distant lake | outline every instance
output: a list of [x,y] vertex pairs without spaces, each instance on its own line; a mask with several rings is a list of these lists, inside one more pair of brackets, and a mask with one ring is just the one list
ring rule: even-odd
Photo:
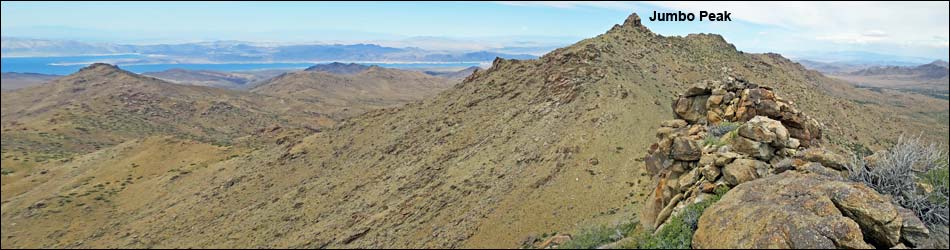
[[[143,64],[148,58],[142,55],[106,55],[102,56],[80,56],[58,57],[5,57],[0,59],[2,63],[0,71],[5,72],[39,73],[43,74],[66,75],[74,73],[93,62],[102,62],[114,64],[125,70],[138,73],[161,71],[177,68],[193,70],[237,71],[273,69],[301,69],[321,63],[282,63],[278,62],[254,63],[200,63],[196,64],[186,63],[167,63]],[[382,67],[407,69],[416,68],[461,68],[481,65],[478,63],[360,63],[368,65],[377,65]]]

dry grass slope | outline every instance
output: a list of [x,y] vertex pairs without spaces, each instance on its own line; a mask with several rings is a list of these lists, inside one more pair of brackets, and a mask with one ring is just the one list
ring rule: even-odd
[[[42,234],[42,227],[46,211],[31,216],[30,199],[3,195],[3,247],[47,246],[101,247],[302,247],[306,248],[423,247],[517,247],[526,235],[554,231],[568,231],[584,224],[629,220],[638,208],[650,177],[645,175],[642,160],[658,123],[671,118],[671,97],[696,82],[732,74],[762,85],[771,86],[805,112],[826,123],[828,142],[842,146],[856,144],[878,147],[895,140],[902,133],[924,133],[927,138],[945,138],[947,125],[903,115],[904,111],[887,103],[862,106],[849,96],[888,97],[827,78],[775,54],[750,54],[740,52],[717,35],[700,34],[683,37],[663,37],[650,32],[635,15],[607,33],[552,52],[537,60],[496,60],[493,66],[430,98],[397,107],[371,111],[340,123],[330,129],[303,137],[289,136],[278,144],[215,163],[180,180],[181,185],[152,185],[148,193],[162,198],[148,200],[146,206],[106,211],[103,216],[119,218],[100,225],[96,217],[76,216],[66,227],[93,233],[88,238],[59,233]],[[140,200],[116,196],[110,204],[142,204]],[[81,214],[82,208],[67,206],[60,213]],[[29,197],[42,197],[56,192],[38,191]]]

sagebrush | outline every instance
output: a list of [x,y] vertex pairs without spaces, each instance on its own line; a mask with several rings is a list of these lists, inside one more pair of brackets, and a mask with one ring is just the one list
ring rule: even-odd
[[863,183],[881,193],[892,196],[894,202],[903,207],[912,210],[923,221],[931,227],[948,225],[949,216],[950,190],[948,186],[948,153],[935,144],[925,144],[918,138],[906,139],[901,137],[893,147],[874,156],[876,159],[869,164],[864,158],[855,156],[849,167],[849,180]]

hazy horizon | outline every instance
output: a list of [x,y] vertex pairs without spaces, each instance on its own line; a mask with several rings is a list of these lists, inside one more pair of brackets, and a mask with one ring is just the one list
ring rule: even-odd
[[[6,38],[23,38],[119,44],[176,44],[221,41],[238,41],[262,44],[350,44],[365,43],[397,48],[416,47],[429,50],[463,51],[498,50],[505,48],[527,48],[536,54],[600,34],[633,12],[637,12],[652,31],[667,36],[707,33],[720,34],[740,50],[755,53],[773,52],[796,57],[807,54],[856,51],[907,57],[948,60],[948,21],[944,19],[950,8],[947,2],[821,3],[745,3],[593,2],[437,2],[433,3],[375,2],[350,3],[346,2],[223,2],[173,3],[139,2],[113,3],[95,2],[2,2],[2,36]],[[647,20],[653,12],[696,12],[729,10],[734,20],[730,22],[661,22]],[[901,16],[885,20],[880,16]]]

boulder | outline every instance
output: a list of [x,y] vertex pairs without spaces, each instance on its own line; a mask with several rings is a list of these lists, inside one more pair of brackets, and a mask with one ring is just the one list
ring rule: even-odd
[[804,151],[804,160],[808,161],[821,163],[823,166],[837,170],[847,170],[847,159],[844,157],[827,150],[818,148],[811,148]]
[[732,152],[722,152],[717,154],[717,159],[716,157],[715,165],[719,167],[723,167],[728,164],[735,160],[735,159],[740,157],[740,155]]
[[690,97],[682,96],[673,102],[673,110],[677,117],[677,118],[685,120],[691,123],[704,123],[706,116],[706,103],[709,96],[705,95],[703,96],[696,96]]
[[700,172],[700,168],[696,168],[687,173],[680,176],[678,181],[679,187],[679,191],[683,191],[688,188],[692,187],[699,179],[702,175]]
[[918,248],[935,248],[934,242],[931,239],[930,231],[922,221],[916,216],[914,212],[906,208],[898,207],[898,214],[900,215],[902,224],[900,232],[901,242],[911,247]]
[[736,159],[735,161],[725,166],[722,170],[723,179],[729,184],[733,186],[753,180],[759,177],[757,169],[766,168],[765,163],[759,161],[747,159]]
[[673,140],[673,145],[671,155],[673,159],[680,161],[697,161],[701,159],[702,153],[702,147],[700,141],[691,140],[687,138],[682,137],[678,137]]
[[771,143],[776,139],[776,134],[771,131],[767,126],[763,120],[767,119],[770,121],[775,121],[761,116],[757,116],[739,127],[737,131],[738,135],[757,142],[764,143]]
[[761,142],[746,138],[742,136],[737,136],[737,137],[730,139],[730,144],[735,152],[741,153],[747,155],[757,158],[764,161],[769,161],[774,155],[774,150],[769,143]]
[[902,225],[902,220],[895,206],[891,203],[889,198],[879,194],[870,188],[862,184],[837,182],[833,185],[827,185],[826,189],[832,201],[845,217],[851,218],[860,226],[868,243],[878,246],[889,248],[900,244],[900,233]]
[[694,248],[701,249],[715,248],[720,249],[752,248],[811,249],[846,248],[889,248],[897,245],[894,236],[900,234],[902,224],[896,208],[887,198],[862,184],[847,182],[840,179],[795,171],[789,171],[783,173],[744,183],[735,187],[702,214],[692,242]]
[[706,84],[700,83],[691,87],[684,92],[683,96],[686,97],[691,97],[698,96],[707,95],[711,94],[711,90],[705,87]]
[[702,175],[706,180],[713,181],[719,178],[719,177],[721,173],[721,169],[718,167],[714,165],[707,165],[703,167],[702,166],[701,171]]
[[674,120],[669,120],[661,122],[661,126],[663,127],[672,128],[682,128],[687,126],[689,124],[684,120],[680,119],[676,119]]

